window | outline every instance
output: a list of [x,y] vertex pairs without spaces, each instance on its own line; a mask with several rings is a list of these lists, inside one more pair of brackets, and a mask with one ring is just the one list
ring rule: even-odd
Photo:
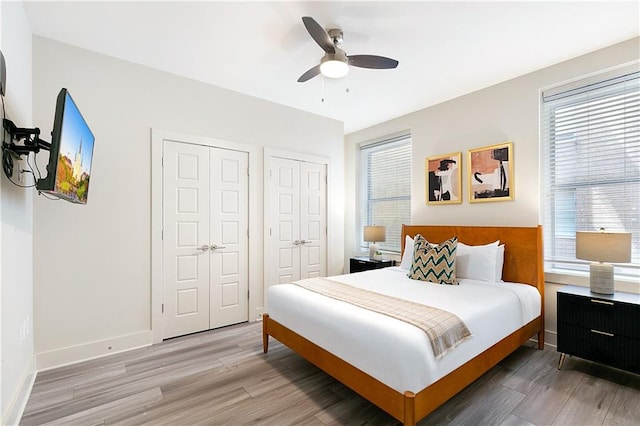
[[399,253],[401,248],[401,224],[410,224],[411,216],[411,139],[410,134],[377,143],[361,145],[359,155],[359,184],[360,216],[359,225],[357,230],[361,247],[365,248],[369,245],[363,241],[363,225],[385,225],[386,241],[377,243],[381,250]]
[[640,76],[637,63],[587,80],[544,91],[542,98],[541,133],[542,145],[543,222],[546,269],[588,271],[588,262],[575,259],[575,231],[595,231],[602,227],[609,231],[632,232],[632,263],[615,267],[616,275],[637,278],[640,274]]

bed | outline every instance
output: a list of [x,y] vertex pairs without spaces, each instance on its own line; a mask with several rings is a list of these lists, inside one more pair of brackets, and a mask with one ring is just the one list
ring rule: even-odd
[[[415,424],[490,369],[525,342],[537,334],[539,350],[544,346],[544,289],[541,227],[500,227],[403,225],[402,231],[403,239],[420,234],[431,242],[442,242],[454,236],[461,242],[473,246],[486,244],[499,240],[505,245],[502,282],[483,287],[481,283],[461,281],[461,285],[468,289],[478,289],[475,294],[490,293],[502,286],[511,297],[524,300],[535,288],[538,302],[527,316],[521,314],[521,325],[504,325],[510,321],[496,321],[490,317],[476,319],[466,318],[466,310],[456,306],[466,324],[467,319],[473,338],[434,361],[434,354],[426,352],[415,343],[420,330],[412,326],[374,312],[360,312],[356,314],[340,305],[342,301],[319,300],[323,297],[291,284],[270,287],[268,305],[273,312],[263,315],[263,351],[268,353],[269,335],[278,340],[406,425]],[[376,285],[377,280],[398,280],[400,291],[406,286],[413,285],[401,280],[408,280],[399,268],[387,268],[377,271],[369,271],[335,278],[350,285]],[[457,286],[431,285],[438,292],[455,292]],[[487,325],[487,320],[508,328],[497,330]],[[412,375],[411,367],[421,364],[427,367]],[[301,299],[288,299],[295,296]]]

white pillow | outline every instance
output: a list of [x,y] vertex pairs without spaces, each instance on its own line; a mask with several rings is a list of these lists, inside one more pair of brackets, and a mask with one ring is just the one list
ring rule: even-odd
[[496,262],[496,275],[495,277],[496,281],[502,281],[502,276],[504,260],[505,245],[504,244],[500,244],[497,249]]
[[409,270],[411,266],[413,259],[413,252],[414,242],[413,238],[407,235],[405,237],[405,241],[404,250],[400,265],[399,267],[402,269]]
[[497,275],[497,258],[499,241],[494,242],[486,245],[470,246],[459,242],[457,247],[456,270],[456,277],[472,279],[481,281],[496,282],[502,277]]

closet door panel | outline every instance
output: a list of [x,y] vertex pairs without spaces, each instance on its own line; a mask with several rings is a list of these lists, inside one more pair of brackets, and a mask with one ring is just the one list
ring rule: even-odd
[[164,194],[163,199],[163,296],[164,303],[163,337],[167,338],[209,329],[209,194],[210,190],[209,171],[209,148],[195,145],[165,141],[163,149],[164,166],[163,175]]
[[298,161],[280,158],[272,158],[271,163],[269,196],[271,197],[270,226],[271,255],[275,257],[272,263],[264,266],[271,269],[269,282],[264,283],[268,286],[274,284],[291,282],[300,279],[300,166]]
[[300,162],[300,203],[301,207],[300,218],[301,239],[302,241],[300,255],[300,274],[302,278],[326,276],[326,248],[327,230],[326,207],[326,186],[327,178],[326,165],[306,162]]
[[210,306],[210,329],[246,321],[248,320],[248,178],[248,154],[244,152],[214,148],[210,148],[211,180],[211,214],[210,255],[211,259]]

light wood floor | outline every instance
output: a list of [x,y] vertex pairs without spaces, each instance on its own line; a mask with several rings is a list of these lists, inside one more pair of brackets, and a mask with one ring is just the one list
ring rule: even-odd
[[[83,363],[39,373],[20,425],[73,424],[86,426],[115,424],[190,425],[394,425],[399,423],[271,338],[269,354],[262,354],[261,323],[250,323],[178,338],[154,346]],[[557,370],[558,353],[551,349],[540,351],[531,346],[522,347],[459,394],[422,421],[419,425],[549,425],[636,425],[640,419],[640,376],[574,358],[568,358],[562,371]]]

